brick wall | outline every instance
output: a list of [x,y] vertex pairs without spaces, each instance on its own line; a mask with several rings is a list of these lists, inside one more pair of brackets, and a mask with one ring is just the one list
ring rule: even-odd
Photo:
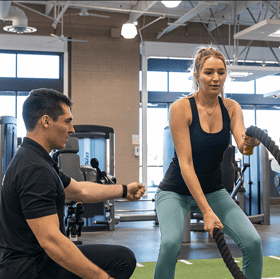
[[139,84],[138,80],[139,72],[139,43],[136,41],[125,40],[121,38],[87,38],[88,43],[73,43],[72,56],[72,78],[71,82],[72,92],[74,124],[81,125],[100,125],[112,127],[115,132],[115,174],[119,183],[128,183],[139,179],[139,163],[138,158],[134,156],[134,145],[132,145],[132,134],[139,134]]

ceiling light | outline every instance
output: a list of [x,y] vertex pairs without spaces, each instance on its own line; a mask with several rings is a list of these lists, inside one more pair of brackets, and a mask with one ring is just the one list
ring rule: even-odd
[[36,32],[37,30],[36,28],[27,26],[16,26],[10,25],[12,26],[6,26],[2,29],[5,31],[19,34],[30,33]]
[[126,22],[128,23],[123,24],[121,31],[121,35],[126,39],[131,39],[135,38],[135,37],[137,34],[137,29],[134,23]]
[[163,5],[164,4],[167,8],[174,8],[178,6],[182,1],[161,1]]

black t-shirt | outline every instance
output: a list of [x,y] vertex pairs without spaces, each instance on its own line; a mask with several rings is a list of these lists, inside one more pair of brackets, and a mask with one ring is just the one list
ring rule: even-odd
[[54,214],[58,214],[60,225],[60,231],[64,234],[64,224],[63,220],[64,216],[65,188],[70,184],[71,178],[58,171],[57,165],[42,146],[29,138],[25,138],[10,164],[4,177],[1,191],[0,212],[0,279],[22,279],[26,278],[30,279],[37,278],[37,273],[49,260],[48,256],[39,244],[32,231],[25,220],[30,219],[38,218]]

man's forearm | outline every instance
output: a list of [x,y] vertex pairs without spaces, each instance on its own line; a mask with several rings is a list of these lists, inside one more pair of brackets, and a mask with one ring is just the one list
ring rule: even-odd
[[81,197],[81,201],[85,203],[94,203],[112,199],[121,198],[123,194],[123,186],[120,184],[116,184],[104,185],[86,181],[81,181],[83,182],[78,182],[80,186],[84,188],[84,192],[85,194]]

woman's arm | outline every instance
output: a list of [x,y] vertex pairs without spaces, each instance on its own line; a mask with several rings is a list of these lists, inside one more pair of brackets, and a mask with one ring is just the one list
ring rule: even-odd
[[209,205],[203,192],[200,184],[194,169],[193,162],[189,128],[192,118],[191,107],[188,99],[184,98],[179,100],[172,105],[170,111],[170,129],[172,136],[181,171],[182,176],[190,192],[197,203],[203,215],[204,219],[204,229],[209,232],[211,238],[213,237],[212,233],[214,228],[216,225],[221,229],[223,229],[223,226],[218,217],[214,213]]
[[253,153],[253,149],[254,147],[259,145],[260,143],[256,138],[252,137],[250,137],[245,134],[246,130],[244,125],[243,116],[242,110],[240,106],[236,101],[229,99],[225,99],[225,100],[227,104],[228,111],[231,117],[231,130],[236,142],[238,148],[241,154],[246,155],[252,155]]

